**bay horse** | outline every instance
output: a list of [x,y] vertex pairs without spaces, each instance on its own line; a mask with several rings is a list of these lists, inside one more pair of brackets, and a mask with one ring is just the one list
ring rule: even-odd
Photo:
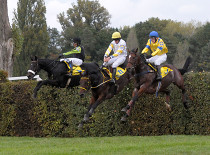
[[[81,128],[83,127],[84,123],[88,122],[89,120],[89,116],[90,118],[99,104],[100,104],[107,99],[110,99],[123,90],[123,89],[129,82],[131,78],[129,72],[126,71],[116,82],[116,85],[113,85],[115,84],[108,82],[112,79],[110,77],[105,70],[101,69],[94,72],[89,72],[88,74],[84,74],[81,78],[80,83],[80,91],[79,93],[82,97],[90,88],[91,90],[92,95],[89,103],[90,103],[87,111],[84,116],[83,120],[81,122],[78,127]],[[127,62],[126,60],[126,63],[124,64],[126,67]]]
[[[68,69],[67,65],[63,62],[58,61],[54,60],[46,59],[39,59],[35,56],[33,57],[31,57],[31,63],[30,68],[27,75],[28,77],[28,79],[32,79],[40,70],[43,70],[47,72],[48,74],[48,79],[41,81],[39,81],[33,91],[33,97],[36,98],[38,90],[44,85],[48,85],[57,87],[62,88],[71,88],[77,86],[79,86],[81,76],[79,75],[70,77],[66,75],[69,69]],[[95,63],[83,63],[80,67],[83,69],[81,70],[86,70],[95,69],[95,70],[99,69],[99,65]]]
[[[133,49],[129,54],[129,57],[127,67],[133,76],[135,76],[135,87],[132,94],[132,98],[126,107],[125,107],[121,110],[127,113],[122,117],[121,121],[126,121],[127,117],[129,116],[134,105],[138,98],[139,97],[144,93],[150,94],[154,94],[157,93],[157,88],[159,81],[156,80],[156,72],[150,68],[150,67],[146,62],[144,55],[140,55],[137,53],[138,49]],[[184,85],[184,81],[182,76],[187,70],[190,63],[191,59],[189,56],[186,60],[184,67],[182,69],[178,69],[172,65],[168,64],[160,65],[172,69],[161,81],[161,86],[160,84],[159,92],[162,92],[166,94],[166,100],[165,104],[167,109],[170,111],[171,109],[169,102],[170,100],[170,90],[167,89],[170,84],[172,83],[182,90],[182,97],[183,103],[185,108],[187,108],[186,101],[186,91]]]

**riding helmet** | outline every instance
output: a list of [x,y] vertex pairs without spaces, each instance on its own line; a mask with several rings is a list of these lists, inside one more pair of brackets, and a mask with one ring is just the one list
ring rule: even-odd
[[159,37],[158,32],[154,31],[152,31],[151,33],[150,31],[149,37],[154,37],[158,38]]
[[112,35],[112,39],[114,40],[121,39],[121,34],[118,32],[114,32]]
[[73,38],[73,42],[78,44],[79,46],[81,43],[81,39],[79,38]]

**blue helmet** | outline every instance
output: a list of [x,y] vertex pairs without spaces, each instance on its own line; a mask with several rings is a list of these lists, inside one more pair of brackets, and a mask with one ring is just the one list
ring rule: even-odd
[[158,33],[156,31],[152,31],[151,33],[150,31],[149,37],[157,37],[155,38],[159,37]]

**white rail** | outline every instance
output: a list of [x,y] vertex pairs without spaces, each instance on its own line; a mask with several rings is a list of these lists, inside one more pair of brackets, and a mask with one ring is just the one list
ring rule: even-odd
[[[8,77],[9,82],[10,81],[19,80],[26,80],[29,78],[26,76],[22,76],[18,77]],[[37,81],[42,81],[42,79],[38,76],[40,75],[35,75],[33,79],[35,79]]]

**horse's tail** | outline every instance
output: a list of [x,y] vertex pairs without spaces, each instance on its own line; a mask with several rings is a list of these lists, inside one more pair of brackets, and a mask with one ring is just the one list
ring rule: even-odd
[[190,64],[192,60],[190,56],[186,59],[186,61],[182,69],[177,69],[180,71],[181,75],[184,75],[187,71]]

